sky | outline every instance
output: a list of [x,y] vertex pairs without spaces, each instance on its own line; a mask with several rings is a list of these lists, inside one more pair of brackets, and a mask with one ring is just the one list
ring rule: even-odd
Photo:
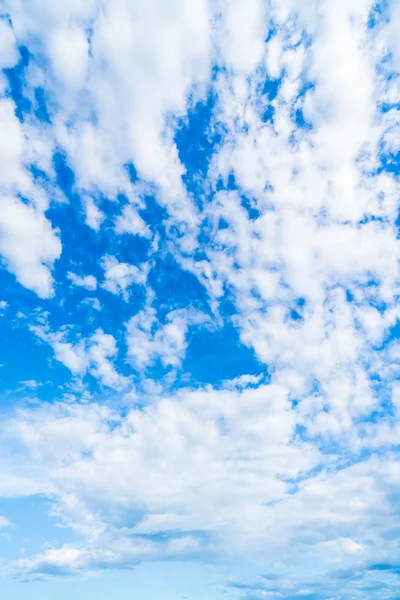
[[400,185],[400,3],[395,0],[139,0],[0,0],[0,590],[6,600],[109,600],[263,600],[267,599],[358,600],[400,598]]

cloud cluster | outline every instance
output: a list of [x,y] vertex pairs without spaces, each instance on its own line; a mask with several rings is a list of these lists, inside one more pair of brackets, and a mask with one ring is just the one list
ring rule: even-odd
[[[15,104],[4,96],[0,101],[0,153],[1,169],[0,176],[1,184],[0,188],[2,209],[0,219],[0,251],[7,267],[22,285],[35,292],[42,298],[46,298],[54,294],[51,268],[61,253],[61,241],[45,214],[49,201],[42,187],[35,182],[28,168],[34,158],[40,164],[42,157],[47,162],[51,148],[38,137],[38,133],[22,125],[15,114]],[[36,152],[41,153],[35,157]]]
[[[396,562],[396,546],[390,542],[392,529],[397,527],[396,498],[399,492],[399,465],[396,456],[389,453],[352,464],[338,455],[324,456],[296,434],[300,414],[292,409],[287,389],[273,384],[240,391],[197,390],[178,393],[142,410],[133,409],[124,417],[102,405],[55,405],[22,412],[3,425],[2,436],[5,445],[20,449],[12,457],[5,446],[2,452],[2,495],[23,495],[32,491],[52,495],[63,522],[82,534],[87,543],[50,549],[34,557],[21,559],[16,568],[42,577],[95,570],[101,567],[132,566],[142,560],[221,553],[236,557],[245,555],[264,565],[265,589],[271,592],[283,589],[290,595],[300,588],[324,589],[321,577],[335,587],[346,578],[337,572],[345,567],[349,572],[360,571],[374,580],[374,564]],[[360,594],[366,581],[350,581],[349,593]]]
[[140,369],[152,364],[159,358],[164,366],[178,367],[185,354],[187,346],[187,336],[189,327],[205,323],[205,316],[195,311],[186,309],[170,311],[165,318],[165,323],[161,323],[157,318],[155,309],[149,306],[131,318],[127,324],[126,339],[128,350],[128,356],[132,363]]
[[30,325],[30,330],[41,340],[49,344],[54,352],[54,358],[70,370],[73,375],[81,377],[89,373],[103,384],[116,390],[126,387],[129,380],[117,372],[114,365],[114,360],[118,352],[116,341],[112,335],[104,333],[102,329],[98,329],[87,339],[80,339],[71,327],[64,326],[61,331],[51,331],[47,323],[43,324]]
[[[49,0],[4,2],[9,17],[0,21],[0,190],[0,256],[20,285],[36,293],[38,305],[24,307],[29,333],[52,348],[55,360],[64,365],[83,391],[82,401],[45,403],[9,414],[1,423],[1,496],[18,497],[40,494],[52,498],[54,516],[76,534],[76,543],[56,546],[20,560],[12,569],[40,577],[80,573],[111,567],[132,567],[140,561],[179,557],[251,562],[264,577],[231,582],[248,600],[269,597],[396,598],[399,591],[398,497],[399,323],[398,147],[399,141],[399,8],[393,0],[378,6],[371,1],[227,0],[72,1],[62,8]],[[241,352],[238,371],[216,385],[184,384],[205,356],[188,350],[195,339],[213,340],[231,327],[237,337],[224,352]],[[81,317],[89,302],[99,310],[87,322]],[[258,374],[247,368],[248,355],[257,358]],[[13,311],[12,302],[4,294],[4,318]],[[102,402],[105,387],[113,395],[112,408]],[[85,402],[100,390],[97,401]]]
[[[29,479],[34,467],[36,485],[45,493],[51,493],[62,508],[64,518],[87,535],[91,549],[88,555],[84,549],[53,551],[36,560],[36,569],[46,571],[45,564],[51,554],[55,563],[70,570],[92,568],[93,555],[99,554],[99,561],[106,560],[107,540],[119,541],[125,537],[135,560],[135,548],[143,544],[150,554],[166,551],[162,539],[156,543],[156,534],[169,533],[168,552],[175,546],[177,553],[186,536],[193,538],[192,551],[199,551],[204,542],[195,531],[210,532],[206,546],[227,545],[233,528],[236,532],[234,545],[260,541],[262,523],[256,523],[267,507],[283,499],[293,480],[316,466],[320,457],[313,447],[295,436],[296,418],[284,389],[277,386],[264,386],[257,389],[234,391],[198,390],[165,398],[143,410],[132,410],[124,417],[99,405],[75,406],[59,405],[21,413],[4,427],[4,438],[23,449],[24,458],[17,469],[10,464],[2,485],[3,495],[17,477]],[[81,563],[82,555],[89,557]]]
[[125,301],[127,301],[129,297],[128,289],[134,284],[141,285],[145,285],[147,277],[147,265],[137,267],[137,266],[119,262],[115,257],[110,256],[106,256],[102,262],[104,270],[105,281],[102,285],[103,288],[116,295],[121,294]]

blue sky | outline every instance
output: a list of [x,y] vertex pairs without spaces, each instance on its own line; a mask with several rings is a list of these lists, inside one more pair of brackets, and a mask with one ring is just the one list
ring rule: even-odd
[[109,598],[153,600],[261,600],[266,598],[353,599],[399,598],[400,594],[399,497],[400,336],[399,205],[400,8],[397,2],[308,0],[146,0],[71,0],[65,7],[48,0],[5,0],[0,3],[0,563],[1,589],[7,600]]

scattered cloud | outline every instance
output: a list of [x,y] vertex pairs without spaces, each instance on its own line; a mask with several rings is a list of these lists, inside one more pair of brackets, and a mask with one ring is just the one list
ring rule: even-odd
[[[271,0],[225,1],[152,0],[74,1],[62,8],[48,1],[6,0],[0,27],[0,220],[2,361],[7,398],[18,397],[0,423],[0,496],[9,500],[34,496],[51,498],[53,519],[72,535],[8,563],[11,573],[43,578],[92,572],[106,568],[132,568],[140,562],[178,558],[214,562],[237,576],[224,587],[248,600],[264,598],[396,598],[400,594],[398,529],[399,299],[399,10],[396,2]],[[35,390],[35,405],[21,402],[21,380],[25,390]],[[39,383],[53,381],[54,398]],[[70,287],[79,287],[80,305]]]
[[128,301],[129,295],[128,289],[134,284],[139,285],[145,285],[147,278],[148,265],[137,266],[119,262],[114,256],[106,256],[102,261],[102,265],[104,272],[105,281],[102,285],[103,288],[112,293],[117,295],[121,295],[125,301]]
[[97,282],[96,278],[92,275],[83,276],[79,276],[69,271],[67,274],[68,279],[70,280],[72,284],[79,287],[83,287],[90,291],[96,290],[97,286]]
[[89,197],[85,199],[85,205],[84,203],[86,218],[86,224],[95,231],[99,231],[99,230],[104,219],[104,215],[96,205],[92,198]]
[[151,237],[151,233],[149,228],[147,224],[143,220],[140,216],[137,210],[131,205],[124,206],[124,208],[120,216],[117,218],[115,226],[115,231],[120,234],[125,233],[129,233],[133,235],[136,235],[147,238]]

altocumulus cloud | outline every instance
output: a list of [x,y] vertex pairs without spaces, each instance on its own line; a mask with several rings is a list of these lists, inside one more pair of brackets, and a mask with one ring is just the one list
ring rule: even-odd
[[[400,594],[400,463],[398,451],[400,406],[399,204],[400,6],[396,1],[298,0],[74,0],[62,6],[50,0],[4,0],[0,24],[0,209],[2,414],[0,429],[0,527],[9,549],[4,551],[0,573],[33,580],[85,575],[108,569],[131,569],[144,562],[183,560],[224,566],[225,592],[239,598],[398,598]],[[18,558],[24,510],[45,523],[41,534],[27,527],[30,544]]]

